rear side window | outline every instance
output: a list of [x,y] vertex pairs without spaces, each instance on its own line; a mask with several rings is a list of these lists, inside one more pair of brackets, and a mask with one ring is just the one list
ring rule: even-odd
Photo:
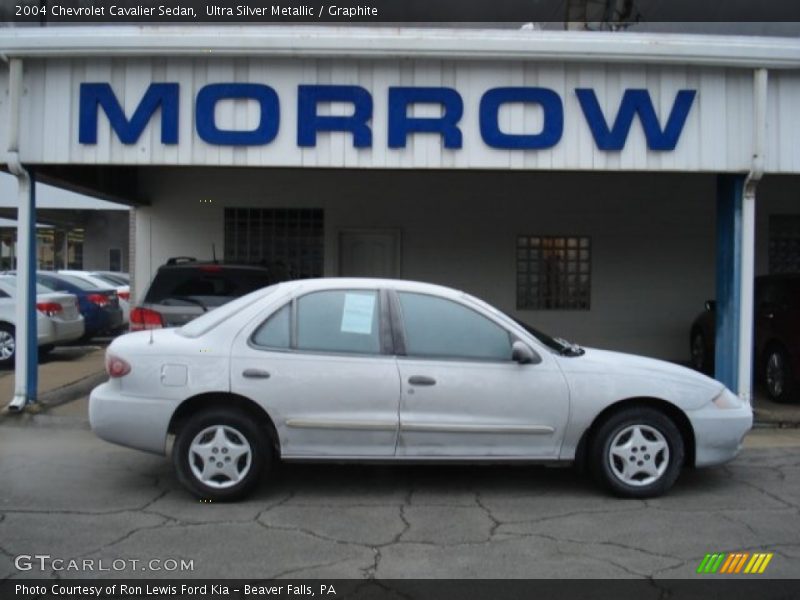
[[267,271],[256,269],[215,268],[189,267],[187,268],[167,268],[158,271],[145,297],[145,303],[160,303],[169,299],[179,299],[183,297],[206,299],[213,298],[224,300],[239,297],[272,284],[271,277]]
[[286,349],[290,348],[290,327],[291,305],[287,304],[275,313],[263,324],[257,329],[252,338],[252,342],[257,345],[269,348]]
[[370,354],[379,354],[381,350],[379,327],[379,305],[377,292],[366,290],[341,290],[311,293],[300,298],[297,302],[297,349],[302,350]]
[[472,309],[447,299],[421,294],[398,292],[406,338],[406,351],[409,356],[476,359],[500,361],[511,360],[511,335],[503,328]]

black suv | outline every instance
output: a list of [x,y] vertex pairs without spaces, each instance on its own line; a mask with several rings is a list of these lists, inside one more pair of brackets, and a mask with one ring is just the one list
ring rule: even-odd
[[181,326],[211,309],[218,307],[240,296],[289,278],[285,269],[273,267],[203,262],[187,257],[170,258],[167,263],[159,268],[145,295],[142,303],[131,311],[130,320],[131,331],[168,327]]

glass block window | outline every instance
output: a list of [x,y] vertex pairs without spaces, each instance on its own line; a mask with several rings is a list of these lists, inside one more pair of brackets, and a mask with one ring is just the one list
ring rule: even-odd
[[589,310],[591,295],[591,241],[589,236],[544,236],[520,235],[517,239],[517,308],[535,310]]
[[225,261],[246,264],[260,264],[273,268],[282,279],[317,277],[323,276],[324,226],[324,214],[322,209],[273,209],[251,208],[228,208],[224,212],[225,228],[224,232]]
[[769,222],[769,242],[768,257],[770,274],[791,273],[800,273],[800,215],[771,215]]

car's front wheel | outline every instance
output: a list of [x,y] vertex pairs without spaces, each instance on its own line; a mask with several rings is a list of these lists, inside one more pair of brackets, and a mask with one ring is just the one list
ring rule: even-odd
[[616,495],[634,498],[643,498],[657,496],[667,491],[675,482],[680,472],[684,458],[684,448],[681,434],[671,419],[658,410],[646,406],[621,410],[604,421],[594,434],[590,449],[594,475],[603,484]]
[[217,408],[202,411],[189,418],[179,429],[173,448],[173,460],[179,480],[194,494],[203,499],[218,501],[233,501],[245,496],[258,482],[265,465],[271,462],[271,446],[267,442],[265,433],[247,414],[233,409]]
[[789,356],[783,349],[777,346],[772,346],[767,352],[764,361],[764,382],[766,390],[772,400],[782,403],[792,401],[795,388],[795,384],[793,375],[791,371]]

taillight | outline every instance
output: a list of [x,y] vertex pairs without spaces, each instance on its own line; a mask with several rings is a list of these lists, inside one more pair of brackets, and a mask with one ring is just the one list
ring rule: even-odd
[[63,308],[60,304],[51,302],[44,302],[42,303],[37,303],[36,306],[37,310],[50,317],[62,312]]
[[164,324],[161,314],[155,311],[149,309],[136,307],[130,312],[130,330],[133,331],[156,329],[162,328]]
[[100,307],[106,307],[109,303],[109,299],[107,295],[101,294],[87,294],[87,300],[92,303]]
[[120,378],[131,372],[131,365],[126,361],[119,357],[107,352],[105,362],[105,368],[108,375],[112,378]]
[[125,301],[129,301],[130,297],[130,292],[118,292],[118,294],[119,298]]

